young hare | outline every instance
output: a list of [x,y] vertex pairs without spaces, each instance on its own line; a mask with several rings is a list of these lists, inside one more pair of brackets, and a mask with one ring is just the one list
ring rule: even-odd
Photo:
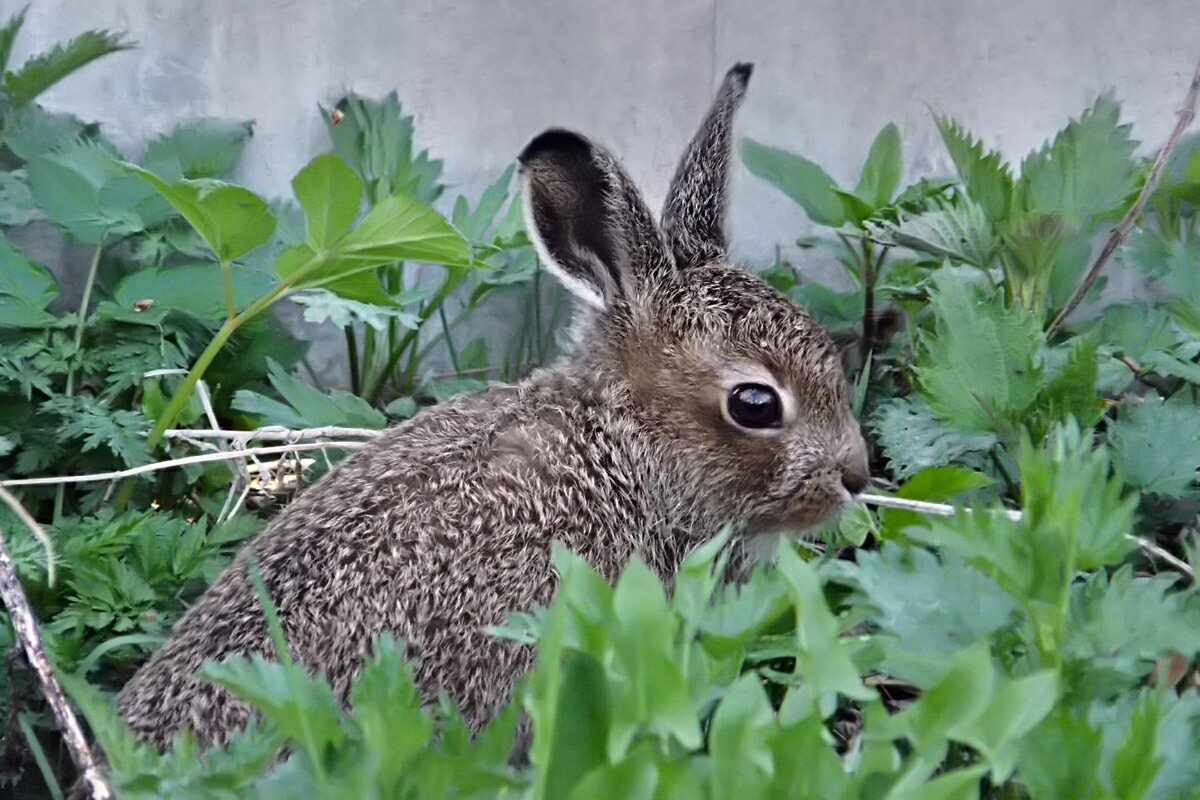
[[535,138],[519,156],[528,226],[544,264],[582,301],[573,353],[515,386],[499,386],[427,410],[375,440],[303,494],[264,529],[176,626],[170,639],[131,680],[118,698],[121,712],[142,739],[163,745],[180,729],[190,726],[204,745],[221,742],[249,719],[250,707],[195,675],[203,663],[236,655],[272,655],[273,648],[247,566],[251,558],[261,571],[297,661],[325,674],[343,701],[378,635],[387,631],[406,642],[417,662],[418,683],[428,698],[444,690],[478,728],[507,701],[513,681],[532,664],[533,652],[482,632],[510,612],[549,602],[556,588],[550,544],[559,540],[612,580],[635,553],[667,580],[690,549],[731,523],[743,544],[825,520],[867,484],[866,455],[833,343],[808,315],[767,285],[726,261],[724,224],[733,114],[743,96],[752,67],[738,64],[727,74],[712,108],[682,159],[669,191],[660,225],[612,154],[575,133],[552,129]]

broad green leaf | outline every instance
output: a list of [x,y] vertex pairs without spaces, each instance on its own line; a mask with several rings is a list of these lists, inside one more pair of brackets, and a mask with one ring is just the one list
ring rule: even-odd
[[[894,496],[905,499],[935,502],[944,502],[995,483],[992,478],[977,471],[958,466],[944,466],[926,469],[913,476],[897,490]],[[885,535],[896,535],[909,525],[920,524],[923,518],[915,512],[892,509],[882,510],[881,517]]]
[[864,298],[863,291],[837,292],[817,282],[807,282],[797,286],[788,293],[790,298],[811,314],[818,323],[832,331],[852,329],[861,323],[863,312]]
[[112,147],[103,141],[78,139],[30,160],[27,166],[29,188],[36,203],[47,215],[79,242],[93,244],[138,232],[166,218],[170,211],[148,186],[117,169],[118,155]]
[[295,428],[317,427],[335,425],[381,429],[387,425],[386,417],[358,396],[339,390],[327,394],[289,375],[278,363],[268,359],[271,384],[282,397],[282,403],[250,390],[239,390],[234,396],[232,406],[240,411],[263,416],[265,424],[274,424]]
[[836,185],[820,166],[798,155],[779,149],[767,146],[747,138],[742,140],[741,155],[743,162],[752,173],[769,182],[801,206],[812,221],[822,225],[837,228],[845,222],[843,203],[835,190]]
[[206,119],[179,125],[171,133],[154,139],[147,145],[144,161],[147,167],[165,179],[186,179],[221,178],[235,166],[252,131],[252,123],[215,119]]
[[[157,309],[170,308],[209,322],[221,321],[226,317],[225,295],[219,267],[211,263],[146,269],[131,273],[118,284],[113,293],[113,300],[123,308],[136,310],[150,300],[149,308]],[[230,270],[233,285],[235,310],[242,311],[272,289],[277,281],[270,275],[252,268],[234,264]]]
[[188,221],[220,262],[229,263],[266,243],[275,229],[276,222],[265,202],[247,189],[211,179],[183,180],[170,184],[149,171],[125,162],[123,168],[141,177],[171,203]]
[[132,47],[132,43],[127,41],[119,34],[93,29],[77,36],[64,45],[56,45],[52,50],[29,59],[18,69],[9,69],[4,75],[0,90],[16,108],[24,107],[47,89],[94,60],[114,52]]
[[385,634],[376,645],[374,657],[366,664],[351,693],[350,702],[359,729],[375,763],[379,779],[385,786],[403,774],[408,762],[424,748],[433,732],[433,722],[423,711],[421,699],[404,646]]
[[1036,410],[1026,424],[1035,438],[1042,438],[1056,424],[1071,418],[1090,428],[1100,421],[1105,405],[1097,391],[1098,371],[1098,350],[1093,340],[1080,338],[1071,346],[1065,358],[1051,369],[1047,382],[1037,399]]
[[1113,461],[1117,472],[1125,482],[1143,491],[1170,496],[1180,496],[1193,489],[1197,480],[1197,468],[1200,464],[1200,408],[1181,393],[1166,401],[1152,395],[1139,402],[1132,398],[1125,399],[1118,419],[1109,426],[1108,439],[1113,451]]
[[[601,766],[582,780],[568,796],[566,800],[610,800],[615,797],[624,800],[654,800],[657,782],[656,765],[645,749],[617,763]],[[563,795],[545,794],[546,798],[563,797]]]
[[853,192],[875,210],[889,205],[898,187],[903,169],[901,140],[898,130],[894,124],[889,123],[881,130],[872,143],[857,186]]
[[552,733],[545,779],[545,797],[567,797],[584,777],[606,764],[606,742],[610,721],[610,713],[603,668],[595,658],[585,653],[570,653],[562,663],[562,679],[556,716],[557,723]]
[[1028,156],[1022,163],[1020,184],[1025,210],[1042,213],[1060,212],[1077,225],[1088,227],[1096,217],[1113,212],[1137,186],[1137,174],[1132,158],[1137,143],[1129,137],[1130,125],[1119,125],[1120,107],[1109,94],[1101,97],[1077,120],[1073,120],[1050,142]]
[[362,200],[363,188],[362,182],[350,167],[337,155],[330,154],[313,159],[292,181],[293,189],[305,215],[308,245],[315,251],[327,249],[351,228],[358,216]]
[[986,150],[982,142],[976,139],[953,119],[935,114],[935,121],[944,142],[970,198],[982,209],[986,218],[994,224],[1007,220],[1012,207],[1014,190],[1011,170],[998,153]]
[[38,327],[52,318],[45,310],[58,294],[57,283],[49,271],[31,261],[0,232],[0,327]]
[[351,259],[376,260],[382,258],[394,261],[413,261],[467,267],[471,262],[469,248],[466,242],[447,220],[428,207],[407,196],[396,195],[379,202],[339,246],[338,250]]
[[711,780],[714,797],[762,797],[774,770],[774,760],[767,743],[775,728],[774,714],[758,676],[752,672],[744,674],[729,690],[717,708],[709,728],[708,751],[712,760]]
[[27,173],[23,170],[15,170],[7,172],[0,172],[0,226],[19,226],[45,218],[45,214],[36,206],[27,183]]
[[923,337],[924,351],[919,357],[917,371],[924,396],[930,407],[948,426],[967,432],[995,432],[1003,435],[1017,427],[1042,386],[1044,369],[1037,361],[1037,351],[1043,339],[1038,321],[1015,308],[1005,309],[1000,297],[982,298],[957,276],[945,275],[938,282],[938,290],[930,302],[936,317],[934,333]]
[[12,126],[4,145],[21,160],[28,161],[39,155],[49,152],[78,138],[95,138],[98,134],[98,124],[86,125],[73,115],[48,112],[36,103],[12,112]]

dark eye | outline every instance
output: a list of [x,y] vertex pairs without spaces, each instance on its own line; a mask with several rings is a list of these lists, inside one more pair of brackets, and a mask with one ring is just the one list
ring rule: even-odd
[[756,429],[778,427],[781,423],[782,405],[775,390],[765,385],[748,383],[735,386],[731,391],[728,398],[728,409],[730,417],[739,425],[746,428]]

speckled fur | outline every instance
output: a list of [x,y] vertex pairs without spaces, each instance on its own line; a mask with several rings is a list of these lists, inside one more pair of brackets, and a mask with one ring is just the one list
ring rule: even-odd
[[[581,137],[563,132],[544,133],[521,157],[528,213],[544,258],[586,302],[577,323],[575,352],[553,369],[541,370],[516,386],[500,386],[425,411],[371,443],[298,498],[259,535],[175,627],[171,638],[122,690],[118,707],[141,739],[162,745],[186,725],[207,745],[223,741],[249,718],[249,706],[194,676],[201,664],[233,655],[273,655],[264,618],[246,569],[249,556],[260,566],[296,660],[327,676],[343,702],[375,639],[386,631],[407,642],[418,663],[418,683],[428,698],[445,690],[477,729],[507,701],[513,680],[532,664],[533,652],[482,633],[508,613],[551,600],[557,582],[548,557],[554,539],[578,553],[611,581],[635,553],[668,581],[687,552],[726,524],[736,525],[745,542],[784,527],[809,526],[846,506],[842,472],[866,470],[861,438],[847,406],[846,390],[833,344],[804,312],[757,279],[726,262],[723,224],[732,114],[744,91],[750,67],[732,69],[676,175],[660,228],[613,157]],[[719,384],[732,364],[758,364],[796,396],[796,414],[787,428],[768,437],[749,435],[722,417]]]

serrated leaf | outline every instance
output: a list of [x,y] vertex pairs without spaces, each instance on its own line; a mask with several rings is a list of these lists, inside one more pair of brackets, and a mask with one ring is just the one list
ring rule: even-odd
[[903,480],[931,467],[944,466],[955,463],[978,467],[982,464],[987,454],[997,443],[996,437],[990,433],[970,434],[952,430],[936,419],[928,404],[918,395],[893,400],[878,407],[869,422],[880,443],[888,460],[890,469],[897,478]]
[[1120,415],[1109,427],[1108,439],[1113,451],[1113,461],[1117,472],[1125,482],[1143,491],[1171,496],[1181,496],[1193,488],[1197,479],[1197,469],[1200,465],[1200,408],[1181,393],[1167,401],[1155,396],[1146,397],[1141,403],[1129,398],[1123,403]]
[[293,298],[295,302],[304,307],[304,320],[314,323],[329,322],[339,327],[347,327],[357,323],[362,323],[380,331],[386,331],[391,320],[403,327],[412,330],[419,328],[420,320],[418,316],[394,306],[383,306],[364,303],[342,297],[331,291],[318,289],[306,292]]
[[470,253],[466,242],[447,220],[428,207],[407,196],[397,195],[378,202],[338,248],[350,259],[373,259],[385,258],[394,261],[413,261],[465,267],[471,263]]
[[23,161],[28,161],[78,138],[94,138],[98,133],[98,125],[86,125],[73,115],[49,112],[36,103],[11,112],[12,126],[4,145]]
[[1120,107],[1109,94],[1101,97],[1076,120],[1072,120],[1055,138],[1030,155],[1022,162],[1020,186],[1024,209],[1041,213],[1059,212],[1081,227],[1087,227],[1095,218],[1116,209],[1136,187],[1137,177],[1132,157],[1137,143],[1129,137],[1130,125],[1119,125]]
[[165,178],[214,179],[222,177],[237,163],[245,144],[252,132],[252,123],[215,119],[206,119],[179,125],[170,133],[152,140],[147,146],[144,159],[147,168]]
[[348,392],[337,390],[327,394],[289,375],[277,362],[268,358],[270,382],[283,399],[282,403],[250,390],[239,390],[234,396],[232,407],[245,412],[262,416],[267,424],[274,424],[295,428],[319,427],[332,425],[381,429],[387,425],[387,418],[361,398]]
[[938,207],[913,215],[902,213],[896,221],[869,222],[867,228],[872,239],[884,244],[903,247],[941,259],[986,269],[990,266],[996,252],[998,243],[994,231],[981,206],[967,198],[961,198],[952,203],[943,203]]
[[292,187],[306,218],[307,244],[316,252],[329,247],[351,228],[358,216],[362,200],[363,188],[362,182],[350,167],[337,155],[330,154],[313,159],[293,180]]
[[248,189],[210,179],[184,180],[171,184],[149,171],[124,162],[122,168],[139,176],[153,187],[185,217],[220,262],[229,263],[266,243],[275,229],[275,220],[266,203]]
[[0,226],[19,226],[45,218],[45,214],[35,204],[27,183],[27,174],[25,170],[15,170],[8,172],[0,172]]
[[28,104],[44,91],[89,63],[108,54],[132,47],[132,43],[124,40],[120,34],[97,30],[92,30],[79,35],[62,45],[57,45],[48,52],[31,58],[18,69],[6,71],[0,89],[16,109]]
[[28,7],[28,5],[7,20],[0,29],[0,74],[7,70],[12,51],[12,47],[16,37],[23,26]]
[[770,183],[802,207],[811,220],[819,224],[837,228],[845,222],[844,205],[836,190],[836,184],[821,167],[805,158],[781,149],[770,147],[747,138],[742,140],[741,153],[742,161],[752,173]]
[[853,193],[874,209],[878,209],[889,205],[898,187],[903,169],[901,140],[897,127],[890,123],[883,127],[872,143],[859,180]]
[[1009,215],[1013,199],[1013,180],[1010,169],[997,152],[986,150],[982,142],[976,139],[953,119],[944,116],[934,115],[938,129],[970,198],[983,209],[987,218],[995,223],[1005,220]]
[[1038,346],[1044,339],[1037,321],[1017,308],[1006,309],[1000,297],[982,298],[957,276],[945,275],[938,282],[938,290],[930,301],[936,320],[934,334],[922,337],[924,351],[919,357],[917,371],[923,394],[931,409],[949,426],[967,432],[1005,432],[1004,428],[1016,428],[1042,386],[1045,370],[1037,361]]

